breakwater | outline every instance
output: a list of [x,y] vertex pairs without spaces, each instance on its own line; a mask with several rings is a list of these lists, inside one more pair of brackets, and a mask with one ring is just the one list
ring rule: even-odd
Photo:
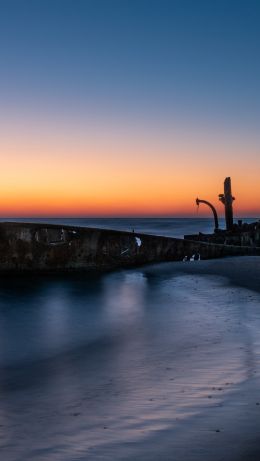
[[170,261],[180,261],[186,256],[190,257],[195,253],[199,253],[202,260],[236,255],[260,255],[260,248],[243,247],[232,245],[226,245],[203,242],[128,232],[70,226],[24,223],[0,223],[0,271],[5,273],[20,272],[49,272],[102,270],[139,265],[153,262]]

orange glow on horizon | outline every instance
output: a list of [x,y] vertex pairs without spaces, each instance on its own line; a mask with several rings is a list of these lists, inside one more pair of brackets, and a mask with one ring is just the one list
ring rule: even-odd
[[[131,185],[121,194],[120,187],[108,190],[104,189],[90,193],[84,191],[83,186],[73,191],[65,187],[45,189],[40,187],[32,189],[26,188],[9,193],[0,189],[2,200],[0,211],[1,217],[17,217],[44,216],[48,217],[55,216],[105,216],[181,216],[204,217],[212,215],[207,206],[201,205],[198,211],[194,201],[197,195],[201,198],[205,198],[214,204],[220,216],[224,214],[224,207],[218,200],[217,192],[222,192],[220,188],[214,190],[207,188],[208,194],[196,194],[192,186],[181,195],[178,190],[178,185],[174,188],[162,184],[156,190],[152,187],[143,187],[136,185],[134,190]],[[238,216],[255,216],[260,215],[258,203],[252,203],[251,197],[243,195],[244,189],[240,194],[237,186],[236,200],[234,204],[234,213]]]
[[[63,216],[197,216],[196,197],[211,201],[217,208],[219,215],[223,215],[223,206],[218,200],[218,194],[223,192],[223,181],[226,176],[231,176],[233,193],[236,198],[234,205],[235,216],[256,216],[260,214],[260,189],[257,164],[248,161],[236,145],[230,153],[230,147],[202,145],[194,148],[191,141],[184,141],[179,139],[154,141],[149,138],[117,136],[104,139],[95,137],[66,138],[64,134],[53,136],[46,134],[41,143],[39,133],[25,136],[24,132],[11,135],[11,131],[0,139],[0,149],[2,153],[0,191],[0,213],[1,217]],[[198,216],[211,216],[210,210],[201,204]]]

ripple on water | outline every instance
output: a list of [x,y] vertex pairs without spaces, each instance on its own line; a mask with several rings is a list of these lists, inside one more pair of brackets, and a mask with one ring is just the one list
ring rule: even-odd
[[248,290],[230,286],[224,278],[193,275],[178,275],[169,268],[167,273],[152,276],[146,269],[119,272],[94,278],[91,283],[84,278],[36,281],[32,291],[19,285],[8,292],[1,288],[4,301],[0,309],[1,331],[1,371],[0,446],[6,461],[14,460],[16,452],[25,460],[47,459],[69,461],[72,455],[80,457],[89,451],[99,450],[99,454],[112,453],[115,447],[135,443],[156,433],[180,428],[183,423],[212,408],[218,408],[225,403],[227,396],[259,369],[259,295]]

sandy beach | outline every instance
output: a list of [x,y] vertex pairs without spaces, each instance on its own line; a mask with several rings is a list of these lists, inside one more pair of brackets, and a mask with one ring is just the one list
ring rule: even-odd
[[[189,282],[189,297],[200,298],[203,303],[207,299],[208,304],[215,304],[216,310],[216,333],[220,333],[217,342],[222,343],[223,374],[221,379],[208,375],[208,379],[214,386],[208,388],[210,403],[207,408],[203,407],[188,420],[183,420],[178,427],[160,434],[152,440],[151,447],[143,446],[140,459],[159,459],[156,447],[160,445],[160,458],[164,460],[217,460],[255,461],[260,459],[259,437],[260,433],[260,396],[259,363],[260,279],[260,258],[255,257],[244,258],[229,258],[212,261],[202,261],[198,264],[194,263],[176,264],[175,269],[176,273],[187,274]],[[232,339],[237,336],[237,345],[233,353],[239,355],[243,350],[244,360],[244,367],[235,371],[240,374],[240,378],[235,373],[230,362],[230,368],[226,368],[226,359],[234,345]],[[226,308],[229,318],[225,319],[227,330],[224,335],[218,328],[220,306]],[[191,395],[188,389],[188,400]],[[131,456],[125,459],[135,459]],[[162,266],[161,273],[165,272]]]
[[260,459],[259,437],[260,433],[260,283],[260,257],[239,257],[218,260],[159,264],[92,277],[78,276],[67,278],[2,281],[0,286],[1,302],[1,364],[0,447],[2,459],[6,461],[146,460],[181,461],[244,461]]

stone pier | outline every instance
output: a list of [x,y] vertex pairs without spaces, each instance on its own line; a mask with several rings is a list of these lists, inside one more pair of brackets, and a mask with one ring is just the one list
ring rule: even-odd
[[202,260],[206,259],[237,255],[260,255],[260,248],[232,245],[226,245],[158,236],[129,232],[57,225],[22,223],[0,223],[0,273],[62,272],[100,270],[107,270],[140,265],[154,262],[171,261],[180,261],[186,256],[190,257],[195,253],[199,253]]

